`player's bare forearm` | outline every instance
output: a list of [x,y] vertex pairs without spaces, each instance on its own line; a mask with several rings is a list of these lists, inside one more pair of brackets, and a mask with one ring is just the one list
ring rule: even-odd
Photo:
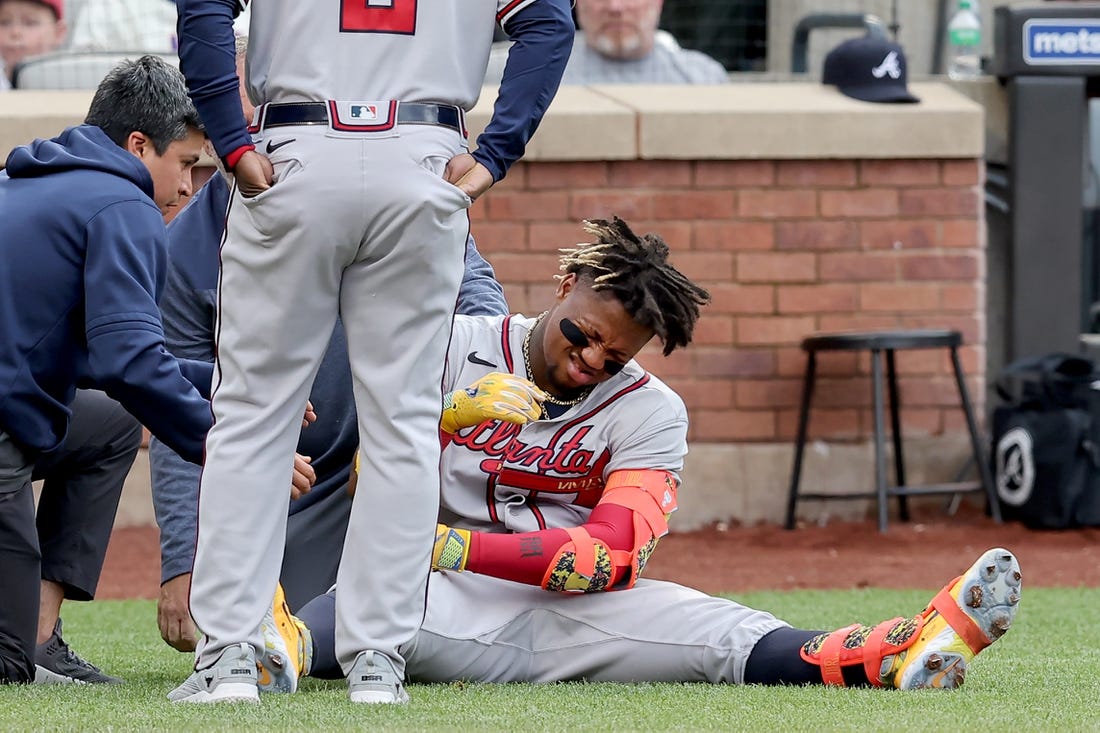
[[490,171],[483,165],[475,160],[473,156],[468,153],[462,153],[449,160],[443,175],[446,180],[459,188],[474,200],[491,187],[495,181]]
[[272,164],[266,156],[254,150],[249,150],[244,153],[233,168],[233,172],[238,186],[243,196],[252,197],[271,187],[274,181]]
[[184,573],[173,578],[162,584],[157,605],[157,619],[162,639],[170,646],[181,652],[194,652],[197,642],[197,631],[189,611],[188,601],[191,577],[191,573]]

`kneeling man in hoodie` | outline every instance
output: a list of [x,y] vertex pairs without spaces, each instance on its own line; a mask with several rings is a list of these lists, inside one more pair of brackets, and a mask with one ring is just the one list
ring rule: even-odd
[[[42,561],[31,483],[37,465],[66,442],[77,387],[102,390],[166,444],[191,462],[202,462],[203,440],[212,420],[207,401],[213,371],[210,364],[175,359],[165,348],[157,298],[164,284],[167,261],[164,213],[191,192],[191,170],[200,155],[205,133],[178,70],[150,56],[121,63],[99,84],[84,124],[68,128],[57,137],[13,149],[0,176],[0,221],[5,222],[0,242],[0,597],[0,682],[28,682],[34,679]],[[84,529],[74,517],[73,525],[56,529],[79,542]]]

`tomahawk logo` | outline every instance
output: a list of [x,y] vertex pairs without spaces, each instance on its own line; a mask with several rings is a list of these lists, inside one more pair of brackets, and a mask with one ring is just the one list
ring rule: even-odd
[[895,51],[890,51],[880,64],[871,70],[872,75],[877,79],[880,79],[887,75],[894,79],[899,79],[901,75],[901,70],[897,52]]
[[1019,507],[1026,503],[1030,497],[1034,487],[1035,471],[1033,452],[1033,439],[1029,432],[1020,426],[1006,432],[997,444],[996,465],[996,481],[998,497],[1010,506]]

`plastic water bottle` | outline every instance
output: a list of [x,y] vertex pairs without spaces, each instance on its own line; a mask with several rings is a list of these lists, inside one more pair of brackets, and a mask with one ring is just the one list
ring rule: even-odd
[[949,49],[948,76],[954,80],[970,80],[978,78],[981,74],[980,48],[981,44],[981,21],[975,10],[973,0],[959,0],[958,8],[948,24],[948,45]]

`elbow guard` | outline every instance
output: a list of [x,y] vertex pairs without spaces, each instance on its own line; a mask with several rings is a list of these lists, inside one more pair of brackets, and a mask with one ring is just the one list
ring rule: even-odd
[[677,480],[671,472],[648,469],[644,470],[621,470],[613,472],[610,476],[600,502],[620,505],[631,510],[633,517],[633,547],[628,551],[617,551],[613,553],[613,562],[625,571],[621,579],[616,583],[616,589],[627,589],[634,586],[659,539],[668,532],[667,518],[677,507]]

